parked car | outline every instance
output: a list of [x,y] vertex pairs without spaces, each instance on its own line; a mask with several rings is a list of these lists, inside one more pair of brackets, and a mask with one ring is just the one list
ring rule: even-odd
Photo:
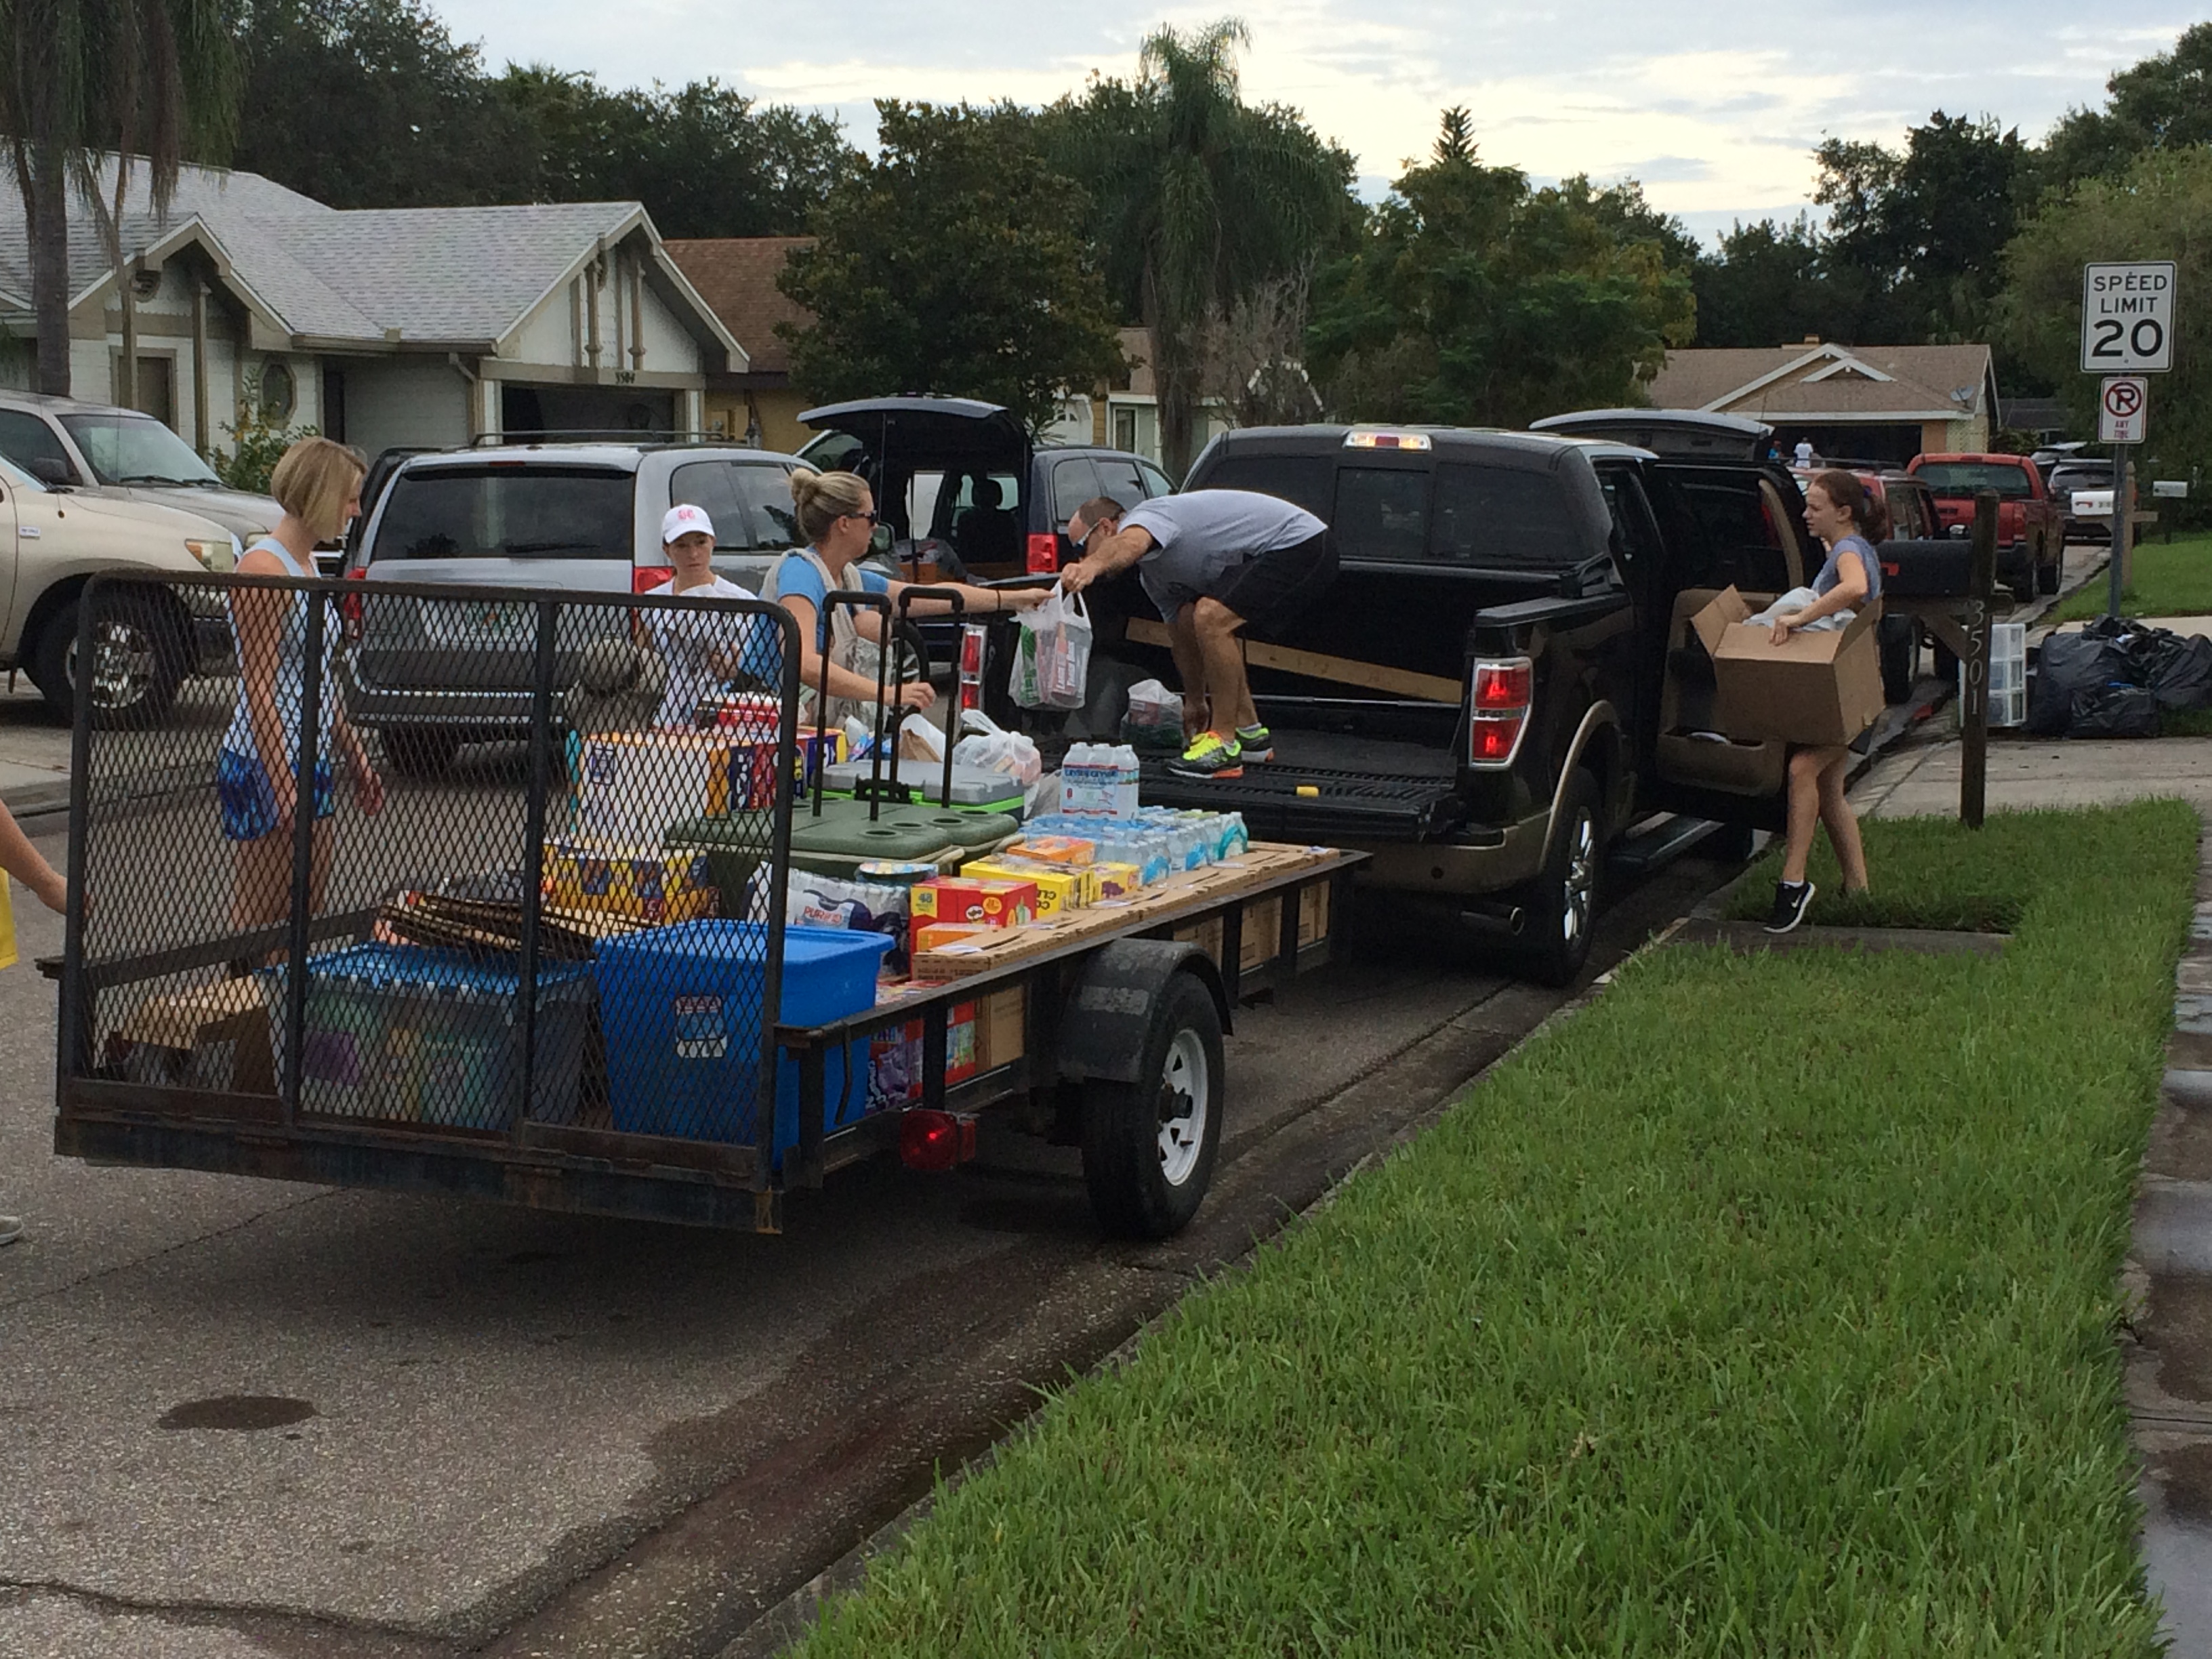
[[[531,443],[380,458],[344,571],[348,579],[599,592],[645,592],[670,579],[660,542],[661,519],[672,505],[686,501],[705,508],[717,528],[716,571],[757,592],[773,562],[799,541],[787,477],[798,461],[786,455],[722,444]],[[356,726],[381,732],[387,760],[403,775],[438,772],[462,744],[526,733],[533,664],[516,643],[532,632],[527,606],[490,605],[464,617],[459,608],[406,604],[369,605],[348,661],[348,709]]]
[[[24,669],[52,708],[64,718],[73,717],[82,674],[77,659],[81,610],[87,584],[96,573],[141,571],[185,574],[234,569],[241,549],[234,533],[210,519],[155,503],[57,490],[0,458],[0,539],[15,552],[5,579],[4,623],[0,623],[0,670]],[[131,726],[159,721],[186,676],[228,665],[231,653],[226,613],[216,594],[148,585],[143,587],[103,586],[93,626],[94,659],[89,678],[94,721],[104,726]]]
[[868,478],[886,530],[884,549],[905,568],[931,559],[949,574],[990,580],[1057,570],[1069,553],[1063,530],[1070,515],[1085,501],[1107,495],[1127,505],[1174,490],[1167,475],[1144,456],[1109,447],[1036,445],[1020,420],[1000,405],[965,398],[897,397],[838,404],[805,411],[799,419],[821,434],[800,449],[800,459],[818,468],[851,470]]
[[[1736,840],[1782,823],[1786,746],[1692,737],[1676,659],[1692,616],[1726,586],[1771,596],[1803,582],[1811,569],[1796,482],[1778,464],[1664,457],[1620,442],[1486,431],[1316,427],[1236,430],[1213,440],[1194,466],[1188,486],[1252,489],[1297,502],[1332,524],[1341,568],[1334,592],[1277,635],[1248,642],[1254,694],[1275,737],[1276,759],[1231,781],[1147,775],[1147,800],[1242,810],[1256,836],[1363,848],[1373,884],[1436,900],[1482,930],[1511,935],[1540,977],[1571,978],[1584,959],[1607,853],[1653,812],[1680,814],[1659,839],[1677,847],[1732,824]],[[1158,616],[1133,603],[1115,651],[1147,673],[1165,666]]]
[[1997,575],[2021,602],[2057,592],[2063,562],[2064,528],[2059,503],[2051,495],[2040,470],[2029,457],[1993,453],[1923,453],[1914,458],[1906,470],[1929,485],[1948,532],[1963,535],[1971,530],[1978,491],[1993,489],[1999,497]]
[[277,502],[264,495],[230,489],[173,430],[151,416],[125,409],[28,392],[0,390],[0,454],[49,486],[112,499],[149,501],[211,519],[246,544],[272,530],[283,514]]
[[2111,525],[2109,511],[2100,514],[2077,514],[2073,500],[2075,491],[2112,491],[2115,468],[2109,459],[2075,458],[2065,459],[2051,469],[2048,481],[2050,490],[2059,504],[2067,541],[2110,542]]

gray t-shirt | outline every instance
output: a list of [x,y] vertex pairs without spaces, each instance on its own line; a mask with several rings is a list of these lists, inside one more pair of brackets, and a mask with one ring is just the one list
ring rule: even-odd
[[1184,605],[1213,591],[1224,574],[1247,560],[1297,544],[1324,532],[1326,526],[1313,514],[1274,496],[1254,491],[1206,489],[1151,499],[1122,514],[1121,529],[1145,529],[1156,544],[1139,562],[1139,580],[1164,618],[1171,621]]
[[1838,566],[1840,556],[1847,551],[1857,555],[1868,584],[1868,600],[1881,596],[1882,575],[1880,562],[1872,546],[1862,537],[1851,533],[1838,540],[1830,550],[1820,570],[1815,575],[1811,585],[1816,595],[1824,596],[1838,584],[1840,578]]

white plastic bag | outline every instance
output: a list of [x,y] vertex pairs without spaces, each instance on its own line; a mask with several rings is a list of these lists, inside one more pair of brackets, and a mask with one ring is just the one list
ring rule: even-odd
[[970,709],[963,715],[963,726],[974,734],[963,738],[953,750],[954,765],[976,767],[1008,775],[1025,787],[1036,781],[1042,771],[1041,754],[1033,740],[1023,734],[1006,732],[981,711]]
[[1084,704],[1093,630],[1081,596],[1068,596],[1055,589],[1043,603],[1020,614],[1014,661],[1009,679],[1009,695],[1018,705],[1028,708],[1079,708]]

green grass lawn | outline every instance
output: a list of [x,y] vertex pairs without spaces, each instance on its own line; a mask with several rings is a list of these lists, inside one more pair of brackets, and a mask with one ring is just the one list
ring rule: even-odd
[[[2138,545],[2134,553],[2133,584],[2124,593],[2126,615],[2146,617],[2212,614],[2212,535],[2199,534]],[[2047,619],[2052,622],[2084,620],[2104,615],[2109,595],[2109,574],[2101,574],[2081,590],[2062,600]]]
[[1810,952],[1762,959],[1679,946],[1640,957],[1591,1008],[1534,1038],[1417,1141],[1237,1271],[1193,1294],[1112,1374],[1070,1383],[990,1466],[951,1490],[799,1650],[824,1656],[1745,1655],[2153,1654],[2156,1644],[2135,1550],[2136,1510],[2113,1331],[2133,1178],[2153,1106],[2196,869],[2197,818],[2177,804],[1996,817],[1978,835],[1936,822],[1866,825],[1880,915],[1895,921],[2002,920],[2014,938],[1996,959]]

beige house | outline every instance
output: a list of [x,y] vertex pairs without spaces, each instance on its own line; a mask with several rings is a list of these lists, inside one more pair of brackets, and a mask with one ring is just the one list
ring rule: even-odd
[[789,348],[774,331],[780,323],[804,329],[813,314],[784,295],[775,283],[792,252],[812,245],[805,236],[673,240],[665,244],[669,254],[733,336],[745,343],[746,362],[708,377],[702,402],[704,429],[773,451],[793,453],[816,434],[796,419],[808,403],[791,384]]
[[1778,446],[1785,457],[1804,439],[1820,456],[1903,463],[1920,453],[1984,451],[1990,446],[1999,406],[1990,349],[1985,345],[1853,346],[1809,337],[1797,345],[1772,348],[1705,348],[1673,350],[1649,390],[1654,407],[1718,412],[1764,421],[1776,428]]
[[[233,442],[225,428],[252,407],[278,425],[310,424],[371,453],[392,446],[452,447],[483,438],[558,431],[697,431],[708,377],[745,368],[746,354],[676,266],[641,204],[613,203],[339,211],[250,173],[187,166],[165,213],[154,214],[140,165],[120,222],[124,274],[119,283],[91,207],[71,192],[68,234],[72,395],[94,402],[128,401],[164,420],[202,452]],[[0,190],[0,386],[28,388],[35,364],[27,240],[20,193]],[[121,371],[128,338],[137,368],[135,391]]]

